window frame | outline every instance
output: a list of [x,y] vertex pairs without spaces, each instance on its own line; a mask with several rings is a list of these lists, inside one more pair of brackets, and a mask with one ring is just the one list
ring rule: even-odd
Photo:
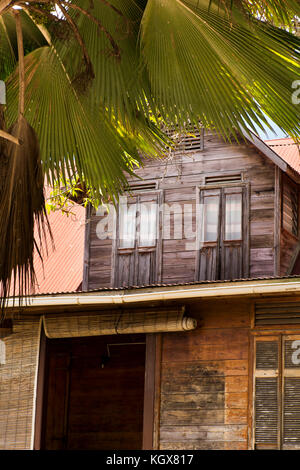
[[[114,224],[114,234],[112,246],[111,278],[111,286],[116,288],[116,278],[117,274],[116,272],[118,264],[118,257],[123,254],[128,254],[135,253],[135,257],[137,257],[139,252],[141,253],[152,252],[156,252],[156,276],[157,282],[161,282],[162,262],[162,215],[159,209],[162,203],[163,197],[163,190],[158,188],[157,181],[155,181],[155,187],[148,189],[148,184],[154,184],[152,180],[144,184],[143,183],[134,185],[134,190],[130,192],[130,189],[123,194],[128,197],[127,204],[130,204],[130,197],[135,198],[137,206],[136,213],[136,222],[141,218],[137,215],[138,211],[138,207],[140,203],[139,198],[145,196],[143,197],[151,196],[156,197],[158,208],[156,219],[156,236],[155,245],[149,246],[138,246],[139,233],[137,223],[135,230],[135,240],[134,247],[130,248],[124,248],[120,247],[119,228],[120,219],[119,208],[119,204],[115,213],[116,220]],[[151,203],[152,201],[145,201]]]
[[[285,341],[300,341],[299,325],[297,331],[286,329],[279,331],[252,331],[249,360],[249,395],[250,437],[250,448],[254,450],[300,450],[300,443],[295,445],[284,443],[284,378],[300,378],[300,366],[293,368],[289,367],[285,367]],[[256,377],[278,377],[278,382],[277,386],[278,392],[278,428],[277,445],[275,449],[274,444],[256,444],[255,439],[255,429],[256,419],[255,415],[256,385]],[[263,368],[257,374],[256,365],[256,346],[257,342],[269,342],[274,341],[278,342],[278,367],[276,371],[270,369],[269,373]]]
[[[220,182],[224,176],[225,184],[220,183],[208,184],[196,186],[196,202],[201,204],[202,200],[206,196],[205,192],[215,192],[215,195],[219,194],[220,203],[219,216],[219,225],[218,240],[213,242],[209,241],[205,242],[201,241],[202,231],[202,224],[203,216],[197,212],[196,222],[197,226],[196,231],[195,282],[199,280],[199,274],[200,256],[201,248],[216,246],[220,253],[223,247],[242,244],[244,276],[249,276],[250,264],[250,183],[244,179],[243,173],[241,173],[241,180],[233,183],[225,181],[231,173],[219,175],[213,174],[214,178],[219,177]],[[241,229],[241,239],[229,240],[225,240],[225,200],[227,194],[241,194],[242,198]]]

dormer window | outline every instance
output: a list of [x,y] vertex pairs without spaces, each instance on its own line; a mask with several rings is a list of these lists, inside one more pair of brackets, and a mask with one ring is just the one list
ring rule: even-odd
[[196,275],[195,280],[237,279],[248,276],[248,233],[247,190],[247,185],[241,183],[230,186],[226,184],[223,186],[214,186],[208,185],[202,188],[199,193],[199,203],[200,217],[198,217],[198,246],[196,264]]
[[159,209],[160,191],[155,190],[148,188],[143,191],[143,186],[136,188],[130,188],[127,196],[121,199],[118,212],[117,225],[114,255],[115,259],[112,274],[113,275],[112,284],[116,287],[146,285],[152,284],[158,281],[160,264],[160,246],[161,240],[159,226]]
[[225,231],[224,238],[226,241],[235,240],[242,240],[242,192],[237,194],[225,194]]
[[119,207],[119,248],[132,248],[136,245],[140,247],[152,247],[156,245],[157,231],[157,205],[155,202],[151,203],[144,202],[144,203],[121,204]]

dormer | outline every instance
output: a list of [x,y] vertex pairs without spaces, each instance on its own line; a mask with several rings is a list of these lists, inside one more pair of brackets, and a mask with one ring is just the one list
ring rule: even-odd
[[178,146],[164,159],[145,159],[142,167],[136,170],[137,178],[129,180],[128,191],[122,195],[118,209],[111,207],[108,213],[103,206],[96,212],[89,209],[86,237],[84,288],[94,289],[102,287],[126,287],[159,284],[175,284],[205,281],[265,277],[290,274],[296,264],[299,248],[299,189],[300,173],[285,156],[281,155],[250,132],[245,132],[245,140],[240,143],[226,143],[207,129],[178,139]]

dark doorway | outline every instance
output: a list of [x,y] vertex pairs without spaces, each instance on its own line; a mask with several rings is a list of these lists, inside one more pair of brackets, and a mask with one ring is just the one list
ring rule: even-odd
[[145,337],[141,335],[122,335],[67,339],[47,340],[46,347],[46,361],[44,405],[41,448],[46,449],[95,450],[108,450],[141,449],[143,437],[143,419],[145,368]]

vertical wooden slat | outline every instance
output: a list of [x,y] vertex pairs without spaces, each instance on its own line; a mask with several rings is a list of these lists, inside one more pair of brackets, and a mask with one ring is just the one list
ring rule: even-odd
[[281,233],[281,229],[280,231],[281,225],[281,171],[279,167],[275,166],[275,192],[274,209],[275,213],[274,214],[274,275],[279,277],[280,273],[280,255]]
[[283,337],[282,357],[283,355],[282,388],[282,449],[296,448],[300,449],[300,366],[299,362],[300,356],[299,352],[300,348],[300,338],[296,336],[285,337]]
[[36,414],[35,418],[34,441],[34,450],[40,450],[42,445],[42,436],[43,414],[44,403],[45,385],[45,377],[46,355],[46,336],[43,327],[42,327],[40,343],[39,361],[38,370],[37,388],[36,401]]
[[163,338],[162,334],[156,334],[156,347],[155,370],[155,386],[154,409],[154,418],[153,441],[153,449],[159,450],[160,436],[160,415],[161,393],[161,378],[162,356],[162,344]]
[[156,347],[156,336],[153,334],[146,334],[146,349],[145,372],[144,400],[143,432],[143,450],[149,450],[153,449],[153,440],[154,418],[155,391]]
[[91,223],[92,207],[90,204],[86,207],[85,222],[85,227],[84,248],[83,273],[82,290],[87,291],[88,289],[89,283],[89,279],[90,257],[90,245],[91,227]]
[[243,198],[242,221],[242,232],[243,236],[242,255],[242,275],[244,278],[248,278],[250,274],[250,207],[251,203],[250,186],[248,182],[243,189]]

